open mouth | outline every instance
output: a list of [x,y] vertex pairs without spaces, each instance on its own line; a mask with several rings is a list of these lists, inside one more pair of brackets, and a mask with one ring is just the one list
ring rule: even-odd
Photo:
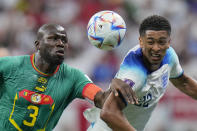
[[151,53],[151,59],[154,61],[160,61],[161,57],[161,55],[159,54],[155,54]]
[[60,50],[56,51],[56,54],[59,56],[64,56],[64,50]]

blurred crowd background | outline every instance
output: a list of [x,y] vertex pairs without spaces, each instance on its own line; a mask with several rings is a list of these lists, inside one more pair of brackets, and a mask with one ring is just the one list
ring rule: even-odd
[[[0,0],[0,57],[9,56],[31,54],[34,52],[34,42],[36,38],[37,29],[44,23],[57,23],[63,25],[67,31],[69,42],[69,49],[66,54],[66,63],[81,70],[89,76],[90,76],[93,81],[104,89],[108,88],[110,81],[114,76],[118,69],[121,61],[129,50],[131,48],[137,44],[139,35],[138,30],[139,25],[142,20],[149,15],[158,14],[166,17],[171,22],[172,28],[172,39],[171,44],[175,49],[180,59],[180,62],[186,74],[190,75],[195,79],[197,79],[197,5],[197,0]],[[146,131],[197,131],[197,102],[194,100],[181,93],[170,84],[169,88],[154,112],[152,117],[147,126]],[[116,49],[112,51],[102,51],[91,45],[87,37],[86,29],[88,21],[93,14],[102,10],[113,10],[122,16],[126,23],[127,27],[126,35],[121,45]],[[92,106],[88,102],[80,100],[74,100],[64,112],[57,126],[53,131],[85,131],[89,124],[84,119],[82,112],[87,108]]]

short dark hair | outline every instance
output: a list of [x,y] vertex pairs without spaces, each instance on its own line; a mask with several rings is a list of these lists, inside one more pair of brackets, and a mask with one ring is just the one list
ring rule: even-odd
[[[41,26],[38,30],[37,35],[37,40],[41,40],[43,38],[44,32],[48,31],[55,28],[62,27],[62,26],[58,24],[54,24],[50,23],[49,24],[45,24]],[[66,33],[66,32],[65,31],[65,33]]]
[[171,26],[169,21],[164,17],[157,15],[153,15],[151,16],[150,16],[144,19],[140,25],[139,32],[141,37],[142,36],[146,34],[144,33],[148,30],[155,30],[157,31],[162,30],[166,30],[168,33],[169,36],[171,33]]

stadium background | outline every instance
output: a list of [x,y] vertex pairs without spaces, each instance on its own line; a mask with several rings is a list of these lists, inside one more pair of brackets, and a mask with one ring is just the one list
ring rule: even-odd
[[[197,71],[196,67],[197,63],[197,1],[195,0],[140,0],[60,0],[0,0],[0,56],[31,54],[34,50],[34,41],[36,37],[36,32],[40,25],[47,23],[58,23],[66,27],[69,40],[69,50],[65,62],[70,65],[78,68],[90,76],[95,83],[106,89],[110,81],[113,77],[119,66],[121,60],[129,49],[138,43],[138,32],[139,22],[148,15],[157,14],[162,15],[168,18],[172,25],[172,45],[175,49],[180,59],[182,66],[187,74],[197,79]],[[152,117],[147,126],[146,131],[197,131],[197,102],[179,92],[178,90],[169,85],[169,88],[154,112]],[[127,30],[125,39],[120,47],[112,51],[102,51],[92,46],[89,42],[86,33],[86,27],[89,19],[92,15],[101,10],[111,10],[115,11],[121,15],[127,24]],[[91,106],[89,103],[81,100],[75,100],[64,112],[57,126],[53,131],[86,131],[88,124],[84,119],[82,115],[83,110]]]

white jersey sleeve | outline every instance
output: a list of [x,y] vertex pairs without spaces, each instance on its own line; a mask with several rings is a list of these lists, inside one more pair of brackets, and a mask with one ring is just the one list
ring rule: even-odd
[[178,57],[176,53],[172,47],[170,47],[168,53],[167,51],[166,57],[169,57],[170,61],[169,59],[170,63],[169,61],[170,64],[169,64],[171,68],[170,74],[170,78],[176,78],[182,75],[183,74],[183,70],[179,62],[179,61]]

